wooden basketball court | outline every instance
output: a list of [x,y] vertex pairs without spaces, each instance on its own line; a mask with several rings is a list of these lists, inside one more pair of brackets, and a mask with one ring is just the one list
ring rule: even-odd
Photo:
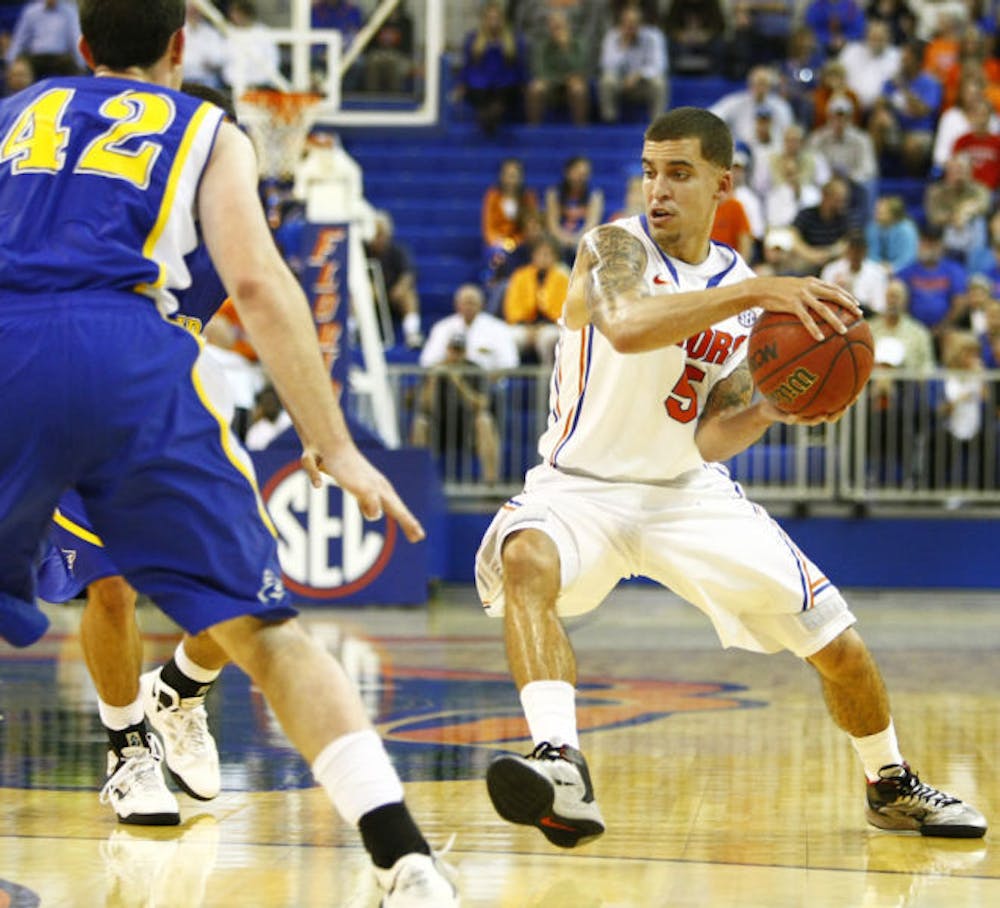
[[[701,614],[651,586],[619,589],[601,609],[571,626],[580,662],[582,741],[609,831],[600,839],[576,851],[558,851],[533,830],[507,825],[494,814],[481,778],[496,749],[530,750],[513,687],[505,672],[500,623],[483,617],[470,587],[447,588],[427,610],[310,611],[308,624],[355,675],[406,782],[411,806],[437,847],[457,834],[449,859],[461,874],[464,906],[599,908],[976,908],[1000,905],[1000,855],[994,830],[981,840],[953,841],[879,832],[864,823],[862,772],[849,744],[827,718],[812,670],[787,654],[767,657],[720,649]],[[356,833],[340,824],[300,758],[287,745],[262,699],[235,669],[227,669],[208,706],[223,761],[223,795],[206,805],[180,794],[183,824],[174,830],[124,827],[98,802],[106,748],[75,633],[79,607],[52,608],[55,630],[32,650],[0,649],[0,906],[168,906],[172,908],[374,906],[378,898]],[[863,634],[876,652],[892,694],[903,752],[925,780],[976,804],[994,824],[1000,821],[1000,692],[1000,611],[995,594],[867,593],[850,595]],[[155,609],[141,609],[149,662],[167,658],[178,637]]]

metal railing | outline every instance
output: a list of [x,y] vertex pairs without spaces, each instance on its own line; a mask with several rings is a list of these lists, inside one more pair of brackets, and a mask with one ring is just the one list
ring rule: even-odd
[[[1000,505],[1000,370],[973,373],[876,370],[858,402],[839,424],[810,427],[775,425],[756,444],[728,462],[731,472],[753,498],[802,504],[833,502],[868,504],[954,504],[957,500]],[[547,422],[549,369],[527,366],[489,376],[479,370],[459,367],[453,374],[464,379],[465,392],[443,372],[430,387],[429,372],[415,366],[390,365],[388,374],[405,444],[417,438],[432,449],[449,499],[500,497],[518,492],[525,472],[538,462],[536,443]],[[949,399],[957,393],[970,397],[963,410],[953,411]],[[490,437],[499,442],[494,456],[490,451]]]

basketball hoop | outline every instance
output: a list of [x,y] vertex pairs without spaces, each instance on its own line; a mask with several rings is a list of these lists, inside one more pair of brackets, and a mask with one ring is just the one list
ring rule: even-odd
[[317,118],[319,104],[325,96],[314,92],[285,92],[273,89],[251,89],[242,94],[237,104],[240,122],[248,132],[257,152],[259,172],[263,178],[275,180],[289,180],[293,179],[309,134]]

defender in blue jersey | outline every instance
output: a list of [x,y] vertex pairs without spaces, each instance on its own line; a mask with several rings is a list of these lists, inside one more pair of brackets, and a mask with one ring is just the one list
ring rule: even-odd
[[178,311],[177,294],[191,284],[185,259],[203,236],[210,256],[306,445],[302,463],[317,485],[325,471],[357,498],[364,515],[388,512],[413,542],[424,537],[421,526],[351,440],[321,360],[304,295],[274,247],[256,195],[256,162],[250,142],[212,106],[179,93],[184,49],[184,0],[80,0],[81,50],[98,77],[45,80],[0,104],[0,376],[9,420],[0,447],[0,634],[15,645],[28,645],[44,633],[47,621],[35,603],[35,561],[56,502],[65,490],[74,488],[110,556],[125,578],[191,634],[204,630],[252,678],[343,817],[357,825],[386,894],[383,905],[458,905],[458,896],[405,807],[402,787],[358,695],[336,662],[300,630],[282,585],[275,538],[246,457],[207,397],[198,339],[166,318]]
[[[113,768],[101,795],[123,823],[160,825],[179,823],[179,805],[163,779],[162,764],[135,749],[134,741],[148,742],[147,720],[161,737],[164,762],[181,789],[198,800],[210,800],[219,794],[221,781],[217,747],[208,727],[205,698],[229,658],[206,632],[183,636],[169,662],[140,676],[142,665],[142,640],[135,618],[137,595],[112,562],[90,522],[77,492],[69,489],[60,500],[50,528],[48,547],[38,570],[38,597],[49,602],[64,602],[86,591],[86,603],[80,623],[81,648],[98,696],[98,710],[110,742],[109,765]],[[178,296],[178,310],[171,320],[199,335],[228,296],[202,243],[185,259],[193,284]],[[221,107],[232,123],[236,114],[225,95],[194,83],[181,87],[186,93]],[[120,786],[120,778],[135,775],[135,760],[145,761],[150,770],[141,775],[143,785]],[[233,418],[227,396],[214,402],[228,422]],[[224,388],[225,379],[215,383]]]

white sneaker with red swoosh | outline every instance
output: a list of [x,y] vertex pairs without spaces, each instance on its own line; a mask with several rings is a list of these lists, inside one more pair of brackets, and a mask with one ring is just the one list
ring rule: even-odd
[[502,754],[493,759],[487,771],[487,788],[494,807],[501,816],[510,822],[537,827],[549,841],[560,847],[571,848],[595,839],[605,831],[605,824],[595,800],[587,764],[581,752],[567,745],[557,747],[542,741],[529,755]]

